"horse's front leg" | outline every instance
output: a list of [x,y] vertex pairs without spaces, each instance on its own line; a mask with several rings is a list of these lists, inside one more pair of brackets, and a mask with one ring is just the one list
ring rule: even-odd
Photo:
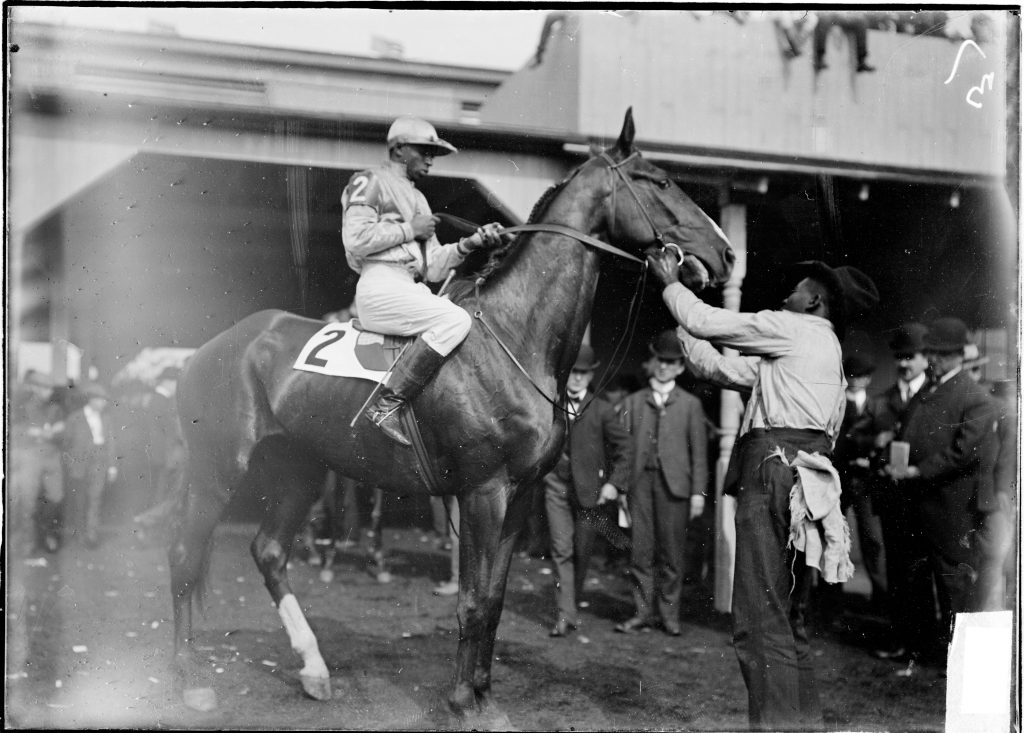
[[[524,526],[532,504],[532,496],[537,487],[529,487],[517,491],[512,502],[507,509],[494,562],[492,589],[495,598],[494,603],[495,612],[488,619],[489,626],[485,631],[478,652],[477,663],[474,675],[474,688],[478,704],[483,708],[492,707],[490,694],[491,688],[491,668],[494,658],[494,649],[497,629],[503,608],[509,569],[519,537]],[[499,716],[504,714],[495,711]]]
[[[456,659],[455,683],[449,699],[450,708],[459,716],[499,715],[489,700],[490,678],[490,663],[497,627],[501,614],[508,569],[514,547],[514,539],[507,531],[507,497],[510,493],[507,484],[496,483],[467,491],[460,496],[460,589],[457,613],[460,627],[459,644]],[[501,720],[493,720],[495,727],[508,728],[507,719],[500,715]]]

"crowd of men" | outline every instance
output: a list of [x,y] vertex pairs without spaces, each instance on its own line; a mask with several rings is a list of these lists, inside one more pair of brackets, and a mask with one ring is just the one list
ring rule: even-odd
[[11,395],[10,474],[8,497],[10,536],[20,560],[32,565],[48,565],[48,558],[68,542],[91,551],[103,542],[103,519],[110,511],[110,490],[119,479],[127,486],[127,509],[144,509],[169,497],[183,467],[185,452],[173,397],[179,369],[168,366],[151,385],[133,384],[120,389],[113,407],[110,391],[96,381],[58,384],[48,375],[29,368]]

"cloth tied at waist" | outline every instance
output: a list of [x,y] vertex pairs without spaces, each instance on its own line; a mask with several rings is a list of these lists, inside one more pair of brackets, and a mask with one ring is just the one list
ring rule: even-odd
[[818,453],[808,453],[800,449],[791,463],[781,448],[777,448],[768,456],[778,458],[795,470],[796,480],[790,493],[790,528],[788,545],[804,553],[806,564],[819,570],[827,583],[843,583],[853,578],[854,566],[850,558],[851,542],[850,529],[840,506],[841,485],[838,473],[828,458]]

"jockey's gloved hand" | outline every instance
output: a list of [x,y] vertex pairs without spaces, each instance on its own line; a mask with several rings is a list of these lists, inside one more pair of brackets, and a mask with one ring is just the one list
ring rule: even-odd
[[494,223],[490,223],[481,227],[473,234],[465,238],[460,241],[460,248],[464,249],[469,252],[481,249],[490,249],[499,246],[502,242],[501,225]]

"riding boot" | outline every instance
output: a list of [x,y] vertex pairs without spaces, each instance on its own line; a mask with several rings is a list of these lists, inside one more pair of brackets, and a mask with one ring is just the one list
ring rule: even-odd
[[403,445],[411,445],[411,441],[402,428],[400,418],[402,408],[419,394],[444,362],[446,358],[433,349],[421,338],[416,338],[401,355],[395,365],[387,385],[382,386],[376,401],[364,412],[367,418],[393,440]]

